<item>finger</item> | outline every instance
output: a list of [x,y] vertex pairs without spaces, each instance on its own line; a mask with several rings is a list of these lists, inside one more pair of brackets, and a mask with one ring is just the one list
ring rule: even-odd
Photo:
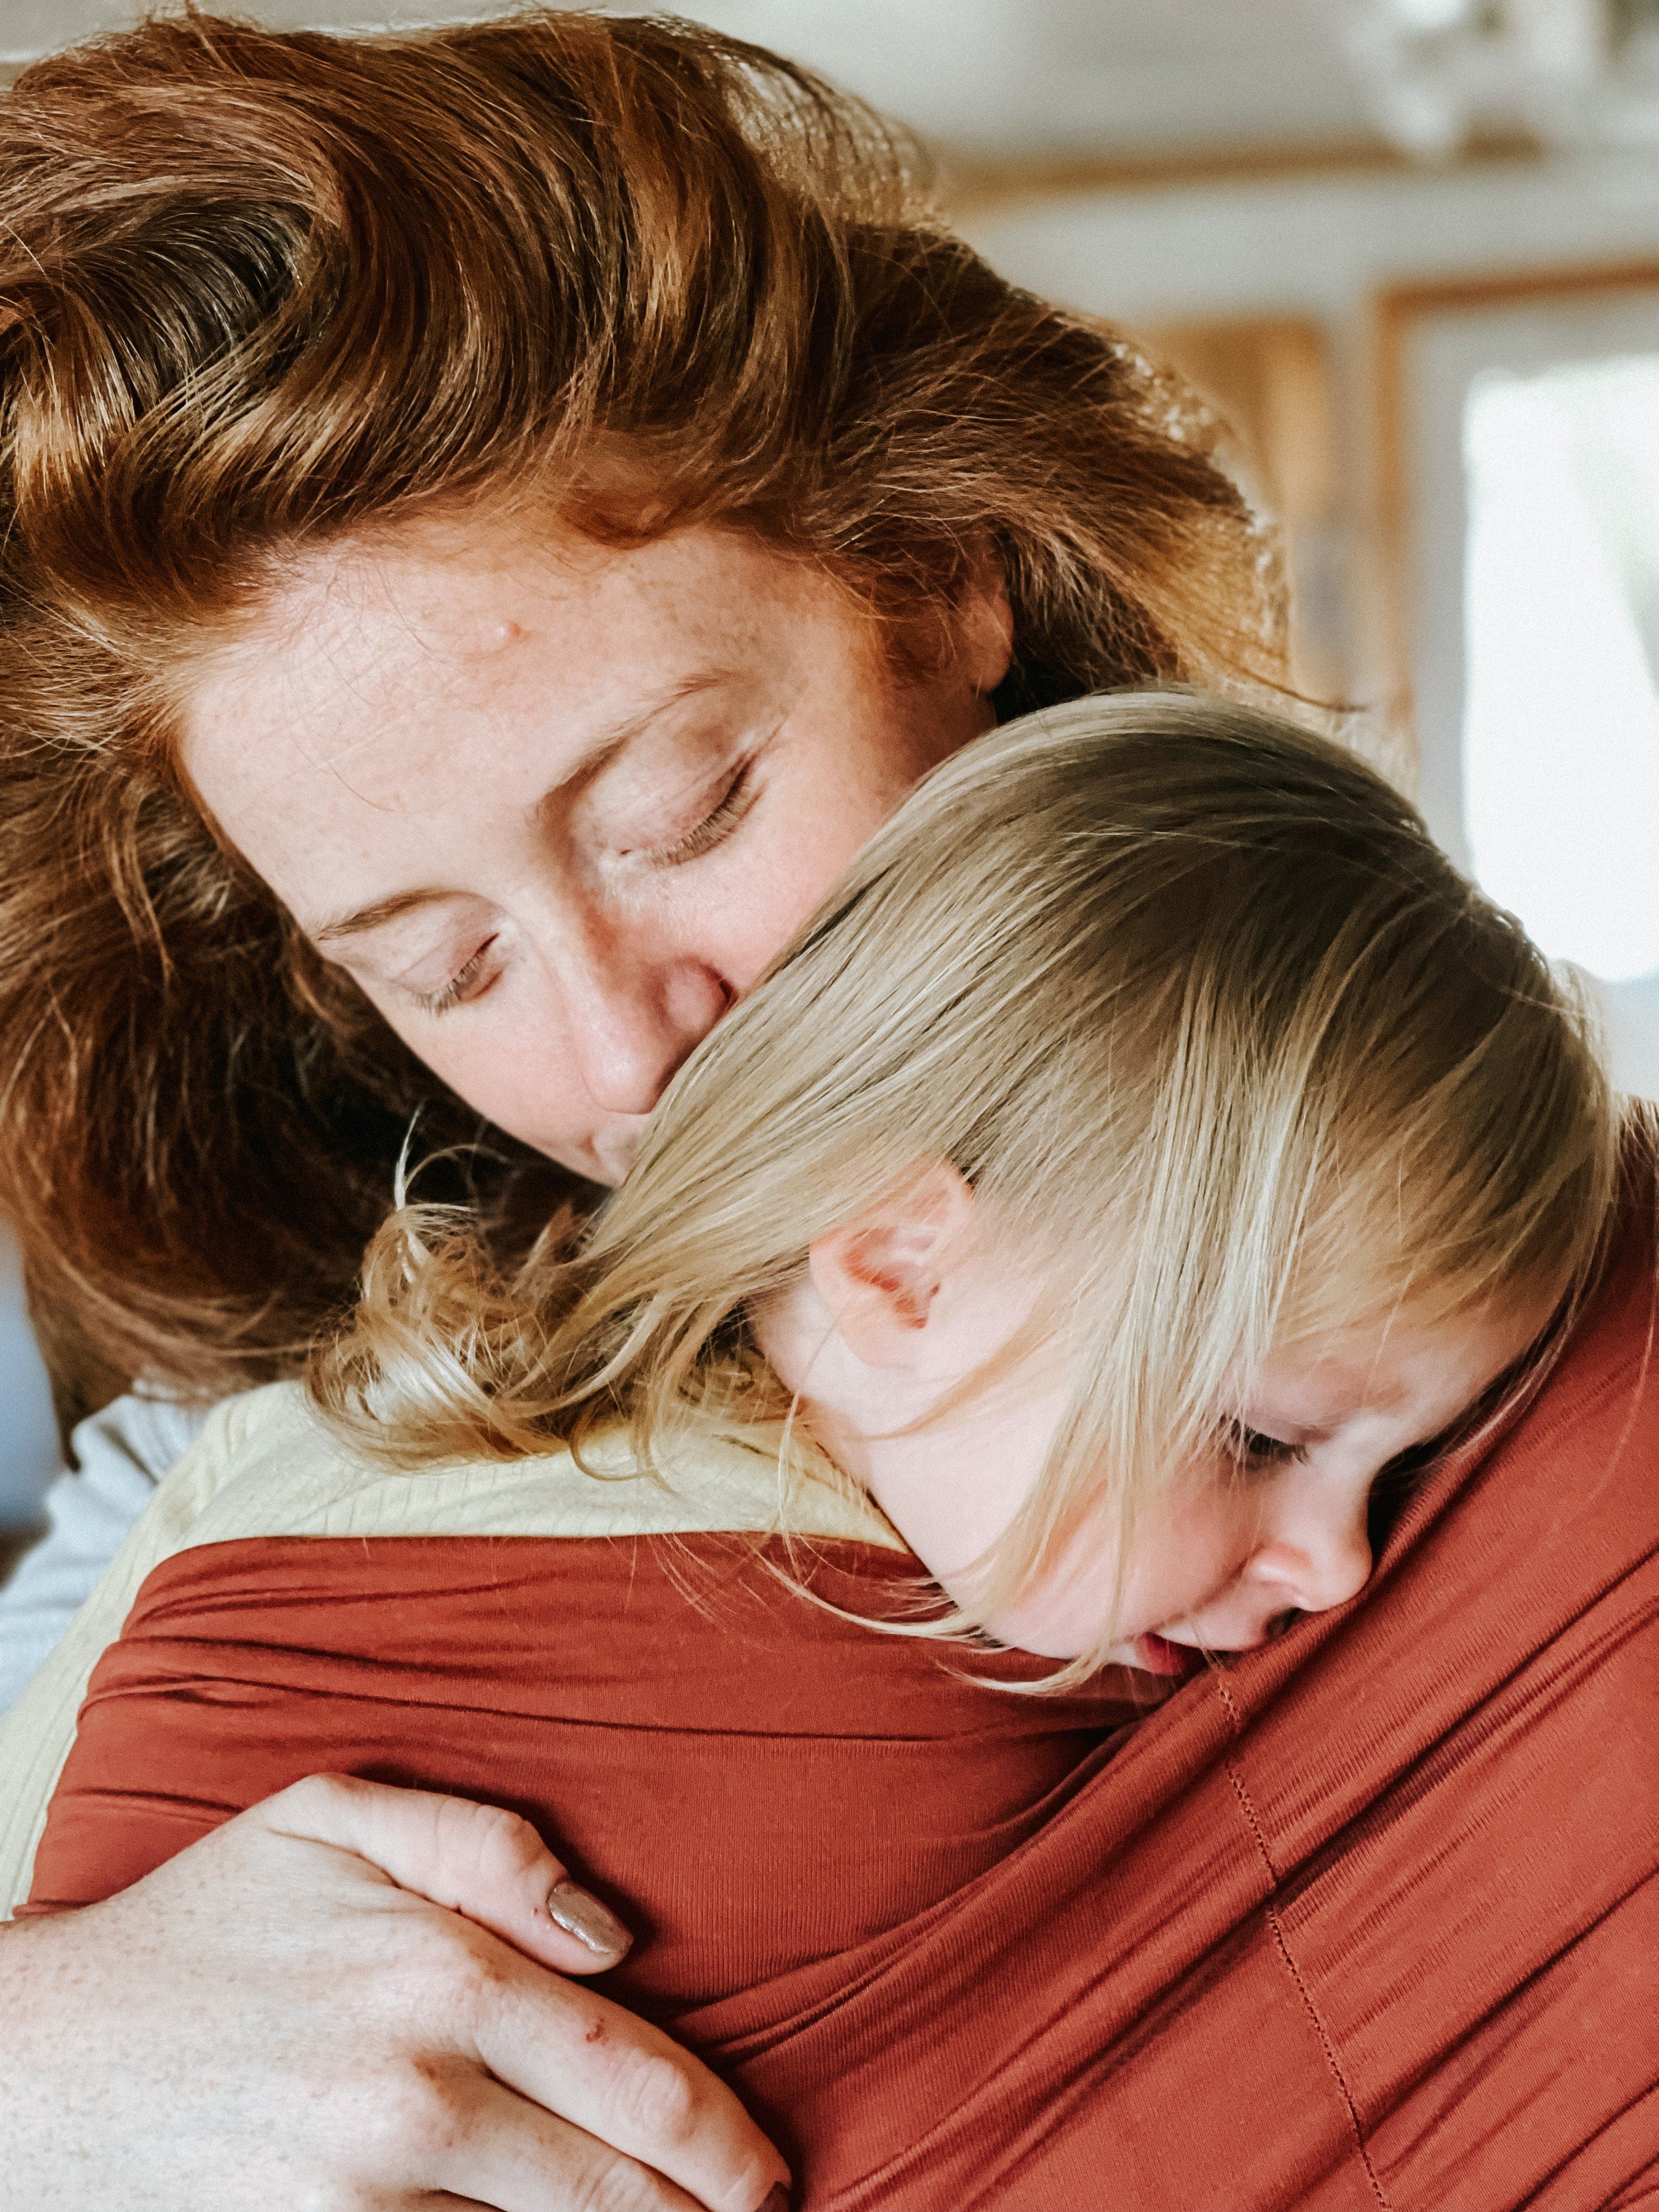
[[729,2088],[661,2031],[581,1984],[556,1980],[514,1963],[493,1981],[477,2008],[474,2028],[477,2054],[491,2074],[541,2109],[671,2180],[713,2212],[753,2212],[790,2181],[787,2165]]
[[[422,2177],[448,2193],[440,2202],[477,2202],[497,2212],[568,2212],[572,2204],[604,2206],[606,2212],[703,2212],[697,2201],[669,2179],[618,2154],[579,2129],[481,2076],[475,2100],[455,2130],[453,2140]],[[753,2203],[742,2212],[757,2212]]]
[[563,1973],[594,1972],[616,1965],[631,1946],[631,1934],[603,1904],[570,1878],[529,1822],[502,1808],[429,1792],[404,1790],[343,1776],[309,1776],[252,1809],[272,1832],[323,1843],[356,1854],[379,1869],[398,1887],[460,1912],[537,1960]]
[[[787,2166],[729,2089],[659,2031],[594,1993],[542,1972],[518,1954],[556,1966],[534,1909],[548,1902],[534,1886],[516,1901],[484,1898],[477,1875],[478,1846],[493,1828],[508,1846],[492,1867],[512,1866],[521,1845],[541,1881],[562,1870],[527,1825],[497,1809],[340,1777],[312,1777],[252,1808],[272,1834],[316,1841],[348,1851],[412,1892],[443,1904],[455,1903],[515,1948],[496,1954],[485,1982],[452,2023],[494,2075],[545,2110],[677,2183],[714,2212],[753,2212],[787,2176]],[[470,1877],[459,1882],[443,1878],[447,1870]]]

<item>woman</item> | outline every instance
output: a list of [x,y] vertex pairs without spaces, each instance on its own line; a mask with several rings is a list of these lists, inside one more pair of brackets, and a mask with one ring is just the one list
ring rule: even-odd
[[[505,1246],[587,1180],[619,1175],[656,1091],[924,767],[1009,709],[1131,679],[1272,678],[1278,661],[1262,544],[1176,401],[1118,345],[1012,289],[919,214],[899,156],[872,122],[773,59],[696,31],[561,14],[410,41],[275,38],[205,18],[156,25],[30,70],[0,114],[4,441],[3,1176],[55,1365],[77,1408],[143,1379],[201,1397],[287,1371],[348,1290],[416,1109],[422,1149],[466,1144],[453,1176],[487,1203]],[[611,2008],[597,2043],[564,1986],[415,1894],[487,1911],[490,1874],[413,1798],[388,1791],[296,1832],[243,1827],[187,1874],[4,1942],[7,2176],[16,2203],[418,2202],[705,2203],[751,2212],[782,2168],[712,2079]],[[574,1936],[547,1962],[591,1966],[617,1955],[600,1909],[564,1892]]]

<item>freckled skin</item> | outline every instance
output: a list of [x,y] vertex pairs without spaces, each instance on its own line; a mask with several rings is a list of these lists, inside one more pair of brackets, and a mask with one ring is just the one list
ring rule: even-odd
[[[309,932],[372,903],[423,891],[439,896],[372,931],[326,944],[398,1033],[456,1091],[501,1127],[599,1181],[624,1173],[647,1113],[680,1062],[771,958],[921,774],[993,721],[988,696],[1007,668],[1009,623],[1000,583],[970,589],[943,655],[925,679],[900,680],[864,619],[824,578],[743,535],[696,528],[621,553],[550,527],[533,543],[505,524],[419,529],[390,545],[318,556],[286,582],[254,627],[201,670],[185,704],[184,765],[221,827]],[[720,811],[742,769],[731,826],[704,850],[686,846]],[[464,996],[441,1012],[430,1004],[471,962]],[[594,767],[591,755],[620,730],[627,739]]]

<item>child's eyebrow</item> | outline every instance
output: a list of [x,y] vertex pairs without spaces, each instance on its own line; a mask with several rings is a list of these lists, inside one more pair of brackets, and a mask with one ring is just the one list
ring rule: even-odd
[[1308,1387],[1306,1396],[1292,1391],[1274,1404],[1258,1404],[1250,1413],[1249,1424],[1266,1432],[1284,1433],[1283,1441],[1298,1444],[1324,1442],[1334,1430],[1358,1411],[1387,1413],[1398,1408],[1410,1396],[1408,1388],[1401,1381],[1384,1382],[1370,1366],[1355,1366],[1347,1370],[1333,1369]]

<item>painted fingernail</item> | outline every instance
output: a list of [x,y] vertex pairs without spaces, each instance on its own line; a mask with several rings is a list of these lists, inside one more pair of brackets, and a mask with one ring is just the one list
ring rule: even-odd
[[631,1947],[633,1937],[625,1926],[595,1898],[566,1876],[553,1887],[547,1899],[547,1911],[555,1923],[600,1956],[620,1959]]

